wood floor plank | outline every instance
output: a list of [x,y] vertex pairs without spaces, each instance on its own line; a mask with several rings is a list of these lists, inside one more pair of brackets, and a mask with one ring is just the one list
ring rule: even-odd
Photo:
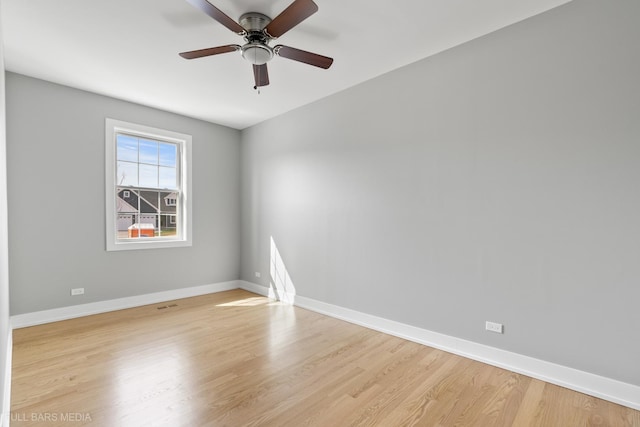
[[514,426],[640,426],[640,412],[501,369],[295,307],[285,305],[242,290],[235,290],[15,330],[13,336],[12,401],[11,426],[227,426]]
[[524,393],[523,399],[513,420],[514,425],[525,425],[527,424],[532,426],[537,425],[537,421],[539,418],[539,414],[541,410],[542,398],[546,383],[536,379],[531,379]]

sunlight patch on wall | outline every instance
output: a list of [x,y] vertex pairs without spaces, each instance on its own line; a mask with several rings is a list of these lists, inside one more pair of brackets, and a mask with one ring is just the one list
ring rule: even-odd
[[282,258],[274,241],[273,236],[271,236],[270,263],[270,278],[269,297],[288,304],[294,304],[295,300],[296,290]]

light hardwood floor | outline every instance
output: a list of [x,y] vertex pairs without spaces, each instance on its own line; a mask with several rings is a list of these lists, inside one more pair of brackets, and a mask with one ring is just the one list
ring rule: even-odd
[[42,425],[84,425],[112,427],[171,426],[379,426],[640,426],[640,412],[520,375],[291,306],[287,306],[242,290],[236,290],[49,324],[14,331],[11,426]]

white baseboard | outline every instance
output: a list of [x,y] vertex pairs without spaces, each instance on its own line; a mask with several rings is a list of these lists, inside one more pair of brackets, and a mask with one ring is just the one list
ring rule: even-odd
[[269,297],[270,293],[269,292],[269,288],[246,281],[241,280],[238,287],[247,291],[251,292],[264,296]]
[[9,427],[10,419],[10,404],[11,400],[10,398],[11,390],[12,356],[12,330],[9,328],[7,340],[5,366],[1,367],[4,369],[3,400],[1,403],[0,412],[0,427]]
[[240,281],[239,288],[251,292],[273,299],[294,304],[297,295],[288,293],[282,295],[278,295],[272,288],[269,288],[246,281]]
[[[297,295],[293,296],[287,296],[296,306],[405,339],[515,372],[635,409],[640,411],[640,387],[590,373],[477,343],[423,329],[308,298]],[[245,281],[240,281],[239,287],[261,295],[274,297],[269,288]]]
[[15,329],[42,324],[101,313],[130,308],[151,304],[213,293],[235,289],[239,287],[241,281],[228,281],[219,283],[179,289],[116,299],[59,308],[11,316],[11,325]]

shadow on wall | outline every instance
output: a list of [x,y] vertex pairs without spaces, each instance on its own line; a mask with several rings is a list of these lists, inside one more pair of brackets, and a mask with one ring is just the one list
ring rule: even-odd
[[272,298],[288,304],[294,304],[295,300],[296,290],[294,285],[291,279],[273,238],[271,235],[270,258],[270,277],[269,298]]

